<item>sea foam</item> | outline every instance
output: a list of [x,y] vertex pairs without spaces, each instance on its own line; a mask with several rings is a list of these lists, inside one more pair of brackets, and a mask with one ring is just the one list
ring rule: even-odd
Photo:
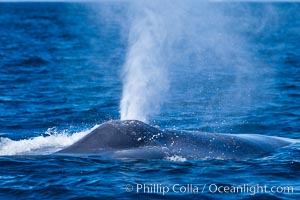
[[18,140],[14,140],[4,137],[0,137],[0,156],[26,155],[44,155],[51,154],[73,144],[86,135],[98,127],[100,125],[96,125],[91,129],[75,133],[71,135],[65,132],[59,133],[49,133],[49,129],[44,134],[49,136],[39,136],[31,138]]

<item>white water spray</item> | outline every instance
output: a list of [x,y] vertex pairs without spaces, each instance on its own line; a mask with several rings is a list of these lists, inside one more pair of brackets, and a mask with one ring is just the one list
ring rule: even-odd
[[163,16],[157,8],[154,3],[143,2],[143,7],[140,2],[132,6],[135,12],[129,35],[129,50],[124,68],[124,80],[123,93],[121,103],[121,120],[132,119],[136,119],[146,122],[150,116],[158,113],[161,105],[163,102],[164,94],[167,93],[169,85],[165,61],[163,57],[163,52],[166,45],[166,39],[168,36],[167,28]]

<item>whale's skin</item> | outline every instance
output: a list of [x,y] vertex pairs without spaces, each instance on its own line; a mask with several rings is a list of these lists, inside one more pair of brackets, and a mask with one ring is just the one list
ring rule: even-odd
[[279,148],[287,146],[295,141],[294,140],[277,137],[252,134],[218,134],[195,131],[184,131],[162,130],[136,120],[126,120],[124,121],[112,121],[104,123],[87,135],[72,145],[56,153],[57,154],[70,154],[74,155],[83,154],[89,154],[115,158],[156,159],[162,159],[177,156],[187,159],[199,160],[200,159],[245,159],[261,157],[267,155],[275,151]]

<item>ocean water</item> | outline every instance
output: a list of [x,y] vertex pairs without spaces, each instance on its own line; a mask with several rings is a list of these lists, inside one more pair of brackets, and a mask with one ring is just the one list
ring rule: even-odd
[[[187,160],[181,156],[160,160],[106,159],[95,156],[59,156],[51,154],[72,144],[103,122],[120,118],[120,105],[124,84],[124,65],[132,48],[130,42],[131,28],[140,16],[131,13],[145,9],[142,4],[132,7],[130,2],[114,2],[84,3],[0,3],[0,199],[196,199],[300,199],[300,143],[295,143],[266,157],[248,160],[221,160],[217,159]],[[157,49],[164,62],[166,91],[149,97],[149,101],[159,99],[161,104],[157,112],[147,115],[148,123],[162,129],[193,130],[216,133],[232,133],[237,134],[250,133],[277,136],[296,139],[300,137],[300,5],[296,3],[211,3],[205,4],[187,3],[188,7],[175,3],[169,8],[163,3],[157,3],[146,7],[154,18],[141,29],[145,30],[159,19],[168,27],[166,34],[159,42],[166,45]],[[240,186],[244,189],[238,192],[224,192],[226,186],[232,188]],[[153,54],[146,48],[141,48],[143,55]],[[182,13],[178,5],[189,11]],[[135,93],[132,98],[140,97],[141,93]],[[156,18],[157,13],[161,13],[162,18]],[[151,91],[157,89],[150,84]],[[263,192],[258,186],[267,188]],[[179,16],[178,20],[174,20],[173,16]],[[141,113],[149,111],[141,109]]]

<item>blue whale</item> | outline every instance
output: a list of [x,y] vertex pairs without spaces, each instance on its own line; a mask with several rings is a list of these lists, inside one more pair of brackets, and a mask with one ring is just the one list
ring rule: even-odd
[[163,159],[173,157],[181,157],[185,159],[199,160],[200,159],[239,159],[239,160],[266,156],[280,148],[287,146],[297,140],[253,134],[218,134],[195,131],[185,131],[161,130],[140,121],[134,120],[126,120],[124,121],[112,121],[104,123],[87,135],[72,145],[60,151],[55,154],[73,154],[71,155],[86,154],[98,155],[103,157],[120,158],[149,159]]

